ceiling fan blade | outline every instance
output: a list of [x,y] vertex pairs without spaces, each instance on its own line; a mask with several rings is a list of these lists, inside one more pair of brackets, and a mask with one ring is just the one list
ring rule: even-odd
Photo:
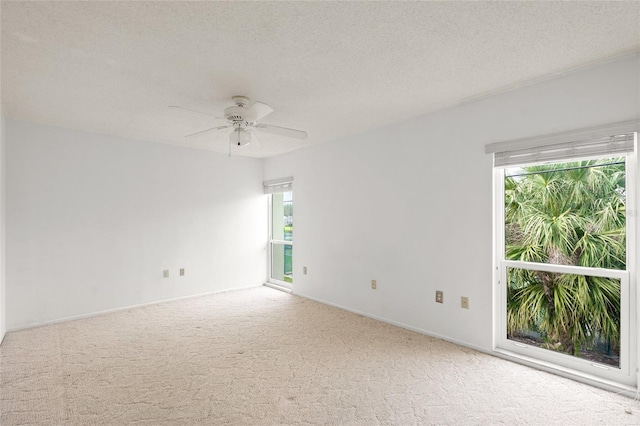
[[173,108],[185,110],[202,114],[206,115],[211,116],[217,119],[223,119],[223,118],[211,113],[201,111],[189,108],[182,107],[180,106],[170,105],[169,108]]
[[268,133],[299,139],[305,139],[307,136],[307,132],[299,130],[277,126],[264,124],[258,124],[254,126],[259,130]]
[[251,147],[257,150],[259,150],[263,149],[263,145],[262,143],[255,132],[250,132],[252,137],[251,144],[250,142]]
[[194,136],[211,131],[218,130],[219,130],[232,127],[231,125],[228,125],[224,126],[220,126],[207,129],[203,130],[193,133],[183,136],[186,137],[190,137]]
[[273,108],[268,105],[258,101],[256,101],[247,111],[247,117],[254,121],[258,121],[274,111]]

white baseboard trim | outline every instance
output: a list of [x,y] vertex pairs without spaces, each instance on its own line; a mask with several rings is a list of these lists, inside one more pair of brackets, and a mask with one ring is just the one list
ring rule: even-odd
[[292,294],[293,293],[292,289],[269,282],[265,282],[263,285],[266,287],[272,288],[277,290]]
[[6,333],[17,331],[34,328],[71,321],[76,320],[94,317],[96,316],[148,306],[176,301],[185,299],[194,298],[210,295],[243,290],[261,287],[262,283],[258,285],[254,285],[220,290],[183,296],[144,303],[93,312],[84,314],[74,315],[53,320],[44,321],[22,326],[12,328],[7,330]]

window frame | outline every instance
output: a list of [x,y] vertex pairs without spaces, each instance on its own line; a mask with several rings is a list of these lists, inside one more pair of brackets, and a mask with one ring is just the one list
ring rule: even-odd
[[[505,167],[493,167],[494,193],[494,277],[493,281],[494,295],[494,352],[515,360],[531,363],[541,367],[577,378],[581,378],[602,383],[613,383],[626,386],[637,386],[637,356],[640,352],[638,338],[637,314],[640,303],[636,282],[637,254],[636,248],[637,228],[637,158],[638,132],[634,136],[634,150],[625,155],[625,176],[627,213],[626,218],[626,270],[619,270],[505,260],[505,214],[504,197]],[[533,270],[614,278],[620,280],[620,363],[619,368],[598,363],[566,354],[524,344],[507,338],[507,268],[519,268]],[[553,162],[573,161],[585,159],[604,158],[620,154],[603,155],[555,160]]]
[[[290,291],[292,290],[292,283],[291,283],[273,278],[273,249],[274,245],[289,245],[293,248],[294,244],[293,239],[293,234],[291,241],[273,239],[273,197],[276,193],[270,193],[268,197],[268,237],[267,270],[267,278],[266,282],[271,285],[283,288]],[[292,193],[292,203],[293,201],[293,188],[287,191]],[[293,271],[293,255],[292,257],[292,273]]]

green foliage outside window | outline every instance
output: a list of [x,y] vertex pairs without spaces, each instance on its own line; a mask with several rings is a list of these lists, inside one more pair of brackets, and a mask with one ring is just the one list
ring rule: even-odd
[[[505,258],[510,260],[624,270],[626,266],[626,225],[625,168],[623,159],[607,159],[525,167],[505,178]],[[541,336],[544,347],[578,356],[586,349],[602,343],[619,352],[620,326],[620,282],[616,279],[510,268],[508,274],[507,317],[507,333],[510,338],[528,331]]]

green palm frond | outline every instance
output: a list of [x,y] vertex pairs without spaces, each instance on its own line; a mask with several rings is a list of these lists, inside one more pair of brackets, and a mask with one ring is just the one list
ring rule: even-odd
[[[612,269],[626,269],[626,204],[625,167],[622,159],[604,159],[525,167],[517,176],[505,178],[505,258],[519,261],[563,264]],[[577,354],[581,345],[592,344],[598,339],[613,342],[620,341],[620,281],[615,279],[569,274],[556,274],[511,268],[508,273],[507,316],[508,333],[526,330],[538,331],[553,346]]]

